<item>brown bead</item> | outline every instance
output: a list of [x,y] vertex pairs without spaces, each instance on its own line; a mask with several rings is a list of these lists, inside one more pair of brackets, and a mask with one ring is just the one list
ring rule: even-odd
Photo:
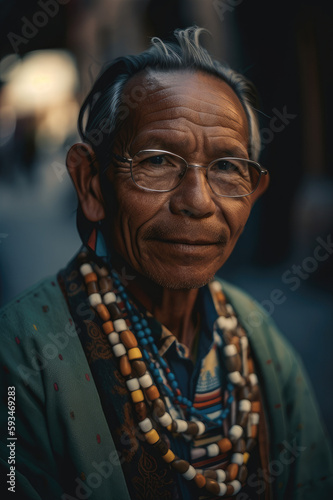
[[217,474],[215,470],[209,470],[209,469],[204,471],[204,475],[207,479],[208,478],[212,479],[217,480]]
[[104,294],[111,291],[112,289],[111,285],[110,280],[104,277],[102,278],[100,278],[98,284],[99,282],[100,293]]
[[244,399],[248,399],[249,395],[250,395],[250,391],[248,387],[246,386],[245,386],[241,388],[238,393],[238,400]]
[[114,321],[117,319],[121,319],[122,317],[122,315],[120,311],[118,306],[114,303],[111,303],[107,305],[107,307],[113,321]]
[[120,370],[121,374],[125,377],[130,375],[131,373],[131,367],[130,363],[126,354],[124,354],[124,355],[120,357],[119,362]]
[[214,495],[216,495],[220,492],[220,488],[217,482],[218,481],[212,480],[214,479],[207,478],[206,481],[206,488],[208,492]]
[[175,459],[171,464],[171,465],[178,473],[182,474],[186,472],[189,468],[189,464],[187,461],[180,459]]
[[153,401],[160,397],[160,394],[156,386],[154,385],[153,385],[146,389],[145,388],[145,392],[147,396],[150,401]]
[[174,421],[172,421],[171,426],[171,432],[176,433],[177,431],[177,423]]
[[192,435],[196,435],[198,432],[198,427],[196,423],[191,421],[189,422],[188,423],[188,428],[186,432],[186,434]]
[[253,401],[251,405],[251,410],[252,412],[256,412],[259,413],[260,411],[260,402],[258,401]]
[[98,286],[96,281],[92,281],[87,284],[87,291],[88,295],[91,295],[93,293],[98,293]]
[[196,474],[195,479],[194,477],[194,482],[195,482],[198,488],[203,488],[206,484],[206,478],[201,474]]
[[228,484],[227,487],[226,493],[225,496],[228,497],[232,495],[233,495],[234,491],[234,489],[232,485]]
[[153,444],[153,446],[161,455],[165,455],[168,451],[169,449],[166,443],[160,438],[157,442]]
[[138,378],[144,375],[147,369],[146,366],[145,362],[138,360],[136,360],[132,362],[132,366]]
[[223,333],[223,337],[226,344],[229,344],[233,336],[232,332],[229,330],[225,330]]
[[246,444],[245,440],[242,438],[241,438],[234,444],[233,449],[233,453],[243,453],[245,452]]
[[238,474],[239,468],[238,464],[232,463],[231,463],[227,466],[226,473],[226,481],[230,481],[235,480]]
[[239,469],[238,475],[237,479],[241,482],[240,483],[244,484],[247,478],[248,472],[247,467],[245,465],[241,465]]
[[128,350],[129,349],[137,346],[138,344],[137,340],[133,333],[129,330],[125,330],[121,332],[120,337],[122,342]]
[[259,392],[259,386],[257,385],[255,386],[251,389],[252,401],[254,401],[258,400],[260,395]]
[[153,404],[153,410],[154,416],[159,417],[163,416],[166,411],[166,408],[164,403],[162,399],[160,398],[156,398]]
[[137,402],[139,403],[135,403],[135,409],[137,417],[139,421],[143,421],[147,416],[147,408],[145,403],[143,402]]
[[222,453],[226,453],[232,449],[232,445],[231,441],[227,438],[223,438],[217,442],[219,448],[221,452]]
[[81,265],[88,262],[88,254],[84,252],[80,252],[77,256],[77,260],[80,265]]
[[247,336],[246,335],[246,333],[244,329],[242,328],[244,327],[238,326],[237,325],[236,332],[239,337]]
[[109,273],[108,269],[105,266],[101,267],[96,264],[94,264],[94,268],[96,273],[101,277],[107,277]]
[[110,316],[109,312],[107,308],[104,304],[98,304],[96,307],[97,312],[102,320],[106,322],[106,321],[110,320]]
[[250,438],[249,438],[246,443],[246,452],[250,452],[254,449],[257,444],[257,443],[256,439]]
[[246,426],[248,418],[248,412],[239,412],[237,416],[236,422],[238,426],[239,425],[244,428]]
[[228,371],[230,372],[239,371],[240,373],[242,366],[242,364],[240,356],[237,353],[236,355],[228,357],[225,357],[225,365]]

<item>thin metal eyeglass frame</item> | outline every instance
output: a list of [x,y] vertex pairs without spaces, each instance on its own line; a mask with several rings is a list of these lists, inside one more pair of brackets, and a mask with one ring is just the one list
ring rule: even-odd
[[[163,150],[147,149],[149,150],[141,150],[134,155],[134,157],[139,154],[144,152],[151,153],[159,153],[168,154],[176,157],[183,161],[186,165],[186,169],[184,174],[176,186],[170,189],[166,190],[157,190],[141,186],[138,184],[136,182],[133,175],[133,158],[126,158],[115,153],[111,153],[118,161],[123,162],[130,163],[131,177],[135,185],[141,189],[147,191],[160,193],[165,192],[170,192],[177,188],[182,182],[186,175],[187,171],[189,167],[194,168],[204,168],[206,171],[206,176],[208,184],[214,193],[215,194],[220,197],[236,198],[245,197],[250,195],[254,193],[259,186],[262,175],[268,175],[268,170],[263,168],[258,162],[246,158],[230,157],[226,157],[218,158],[209,163],[206,167],[202,165],[196,164],[190,164],[182,157],[176,154],[169,151]],[[259,172],[259,176],[257,184],[255,188],[249,193],[242,195],[237,195],[231,196],[227,195],[223,195],[216,192],[211,185],[207,173],[210,166],[221,160],[234,160],[247,161],[253,165]]]

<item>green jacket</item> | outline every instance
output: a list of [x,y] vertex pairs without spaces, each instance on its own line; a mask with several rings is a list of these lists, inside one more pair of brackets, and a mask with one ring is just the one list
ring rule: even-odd
[[[129,496],[117,451],[104,416],[98,394],[79,337],[55,275],[37,283],[0,310],[1,347],[0,352],[2,375],[1,394],[3,401],[0,414],[0,444],[1,484],[9,498],[10,465],[15,468],[16,494],[18,499],[67,500],[128,500]],[[235,287],[222,281],[224,291],[248,333],[262,392],[269,439],[269,481],[273,499],[307,500],[333,498],[332,458],[328,438],[325,434],[310,385],[299,358],[266,314],[255,301]],[[8,387],[15,387],[15,418],[15,440],[8,439]],[[264,481],[256,479],[260,491],[266,488]],[[246,500],[239,493],[237,500]]]

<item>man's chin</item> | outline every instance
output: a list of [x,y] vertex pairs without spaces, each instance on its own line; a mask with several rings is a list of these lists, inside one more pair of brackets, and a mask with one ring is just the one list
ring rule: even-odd
[[208,274],[207,272],[203,273],[202,275],[196,272],[191,272],[191,268],[187,268],[184,272],[172,273],[174,272],[155,272],[151,269],[147,269],[145,273],[148,278],[160,286],[164,288],[176,290],[187,289],[196,289],[206,285],[214,277],[215,273]]

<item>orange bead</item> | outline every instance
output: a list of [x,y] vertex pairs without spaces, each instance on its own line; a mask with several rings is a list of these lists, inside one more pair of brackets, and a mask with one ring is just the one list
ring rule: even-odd
[[[102,326],[103,330],[105,334],[109,334],[113,332],[114,331],[114,327],[112,321],[106,321]],[[102,305],[101,303],[100,305]]]
[[105,321],[106,321],[110,320],[110,316],[109,312],[107,308],[104,304],[98,304],[96,307],[97,312],[102,320]]
[[238,474],[239,468],[238,464],[232,463],[228,465],[226,471],[227,477],[227,481],[230,481],[235,480]]
[[226,302],[225,296],[224,295],[222,291],[218,291],[217,293],[216,291],[216,299],[223,304],[227,303]]
[[258,401],[253,401],[251,405],[251,410],[252,412],[256,412],[259,413],[260,411],[260,402]]
[[92,272],[84,276],[84,279],[86,284],[91,282],[93,281],[97,281],[98,278],[97,277],[96,273]]
[[201,474],[196,474],[194,480],[198,488],[203,488],[205,486],[206,482],[206,478]]
[[226,453],[232,449],[232,445],[231,441],[227,438],[223,438],[217,442],[219,448],[221,452],[222,453]]
[[248,372],[250,373],[254,373],[254,366],[252,358],[248,358],[247,362],[248,366]]
[[136,347],[138,344],[136,339],[133,333],[129,330],[125,330],[121,332],[120,337],[122,342],[125,346],[128,349]]
[[127,356],[126,354],[122,356],[121,356],[119,361],[120,369],[121,374],[125,377],[130,375],[131,373],[131,366]]
[[252,438],[256,438],[258,433],[258,429],[257,425],[251,425],[251,433],[250,437]]
[[152,385],[152,386],[145,390],[146,394],[150,401],[154,401],[156,399],[160,397],[160,394],[156,386],[154,385]]

